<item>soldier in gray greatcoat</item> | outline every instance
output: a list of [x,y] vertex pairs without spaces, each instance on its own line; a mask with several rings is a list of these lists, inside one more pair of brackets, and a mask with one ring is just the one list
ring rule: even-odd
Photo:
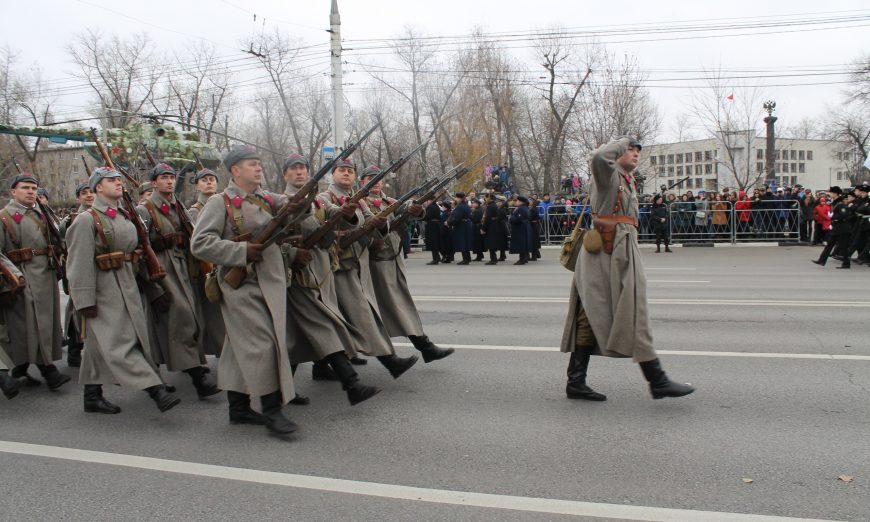
[[[422,322],[408,287],[402,247],[401,231],[391,229],[382,242],[369,247],[371,276],[381,316],[390,337],[407,337],[422,355],[424,362],[428,363],[444,358],[454,352],[453,348],[445,349],[439,347],[428,338],[423,329]],[[366,200],[370,208],[381,210],[395,201],[382,194],[383,180],[374,186]],[[423,216],[423,208],[408,201],[401,210],[415,216]],[[361,180],[364,184],[371,177],[380,173],[380,168],[373,166],[363,171]],[[390,216],[390,226],[396,221],[398,212]]]
[[[220,305],[209,301],[205,295],[205,286],[206,274],[201,271],[194,282],[195,299],[197,306],[197,314],[203,326],[202,335],[202,346],[205,354],[210,355],[220,356],[221,351],[226,333],[224,323],[220,311]],[[217,177],[214,171],[207,169],[202,169],[195,174],[193,181],[198,195],[196,200],[189,208],[190,219],[195,225],[200,212],[207,200],[217,192]]]
[[23,274],[27,283],[23,292],[5,312],[5,317],[9,339],[0,343],[15,365],[11,373],[14,378],[26,377],[32,380],[27,374],[28,364],[36,364],[45,379],[49,389],[54,390],[69,381],[70,377],[59,372],[53,362],[62,358],[62,336],[59,291],[57,272],[52,255],[47,222],[48,216],[41,213],[36,203],[38,182],[32,175],[26,173],[14,176],[11,185],[12,200],[0,213],[1,232],[0,237],[0,249],[18,268]]
[[8,330],[5,320],[5,314],[1,311],[11,307],[18,294],[24,289],[22,285],[26,284],[19,269],[0,252],[0,262],[3,266],[4,272],[8,272],[11,280],[7,280],[6,276],[0,278],[0,390],[8,400],[19,394],[19,384],[18,380],[10,376],[8,370],[13,366],[13,362],[1,346],[8,343]]
[[[66,338],[67,350],[67,362],[69,367],[80,367],[81,361],[81,353],[83,346],[83,341],[80,334],[81,330],[78,320],[78,315],[74,313],[74,307],[71,300],[68,300],[65,309],[63,324]],[[89,209],[94,203],[95,196],[88,183],[88,181],[80,184],[76,187],[75,194],[79,202],[79,206],[77,210],[71,213],[62,220],[59,226],[59,232],[64,238],[70,225],[76,217]]]
[[[338,251],[339,265],[335,273],[336,291],[340,310],[345,319],[361,334],[356,349],[369,356],[375,356],[388,370],[393,377],[398,378],[419,360],[416,356],[404,358],[397,356],[380,313],[372,281],[369,265],[369,243],[383,240],[382,232],[378,231],[365,237]],[[332,174],[334,179],[326,191],[318,195],[319,202],[330,213],[332,208],[345,206],[345,200],[351,196],[353,185],[356,179],[356,166],[351,159],[336,162]],[[386,231],[386,220],[376,217],[364,202],[360,202],[348,222],[352,227],[339,232],[339,236],[355,228],[363,226],[367,220],[376,220],[376,229]]]
[[[199,215],[195,228],[191,246],[194,256],[219,266],[217,281],[222,294],[221,309],[227,332],[218,368],[218,385],[228,393],[230,423],[265,424],[269,431],[280,434],[292,433],[298,427],[283,415],[281,407],[296,396],[286,344],[286,270],[279,246],[274,244],[267,246],[245,240],[244,235],[255,231],[269,222],[274,214],[287,200],[286,196],[266,192],[260,188],[263,177],[262,165],[256,150],[248,145],[232,148],[223,160],[232,177],[223,193],[208,200]],[[232,266],[246,268],[247,274],[238,288],[232,288],[223,277]],[[251,395],[261,397],[262,416],[250,408]],[[303,219],[308,213],[292,208],[292,219]]]
[[585,382],[591,354],[613,357],[630,357],[639,364],[655,399],[684,396],[695,391],[691,386],[672,382],[663,371],[653,345],[646,291],[646,278],[638,245],[638,206],[637,191],[632,174],[638,166],[641,144],[633,139],[624,137],[613,140],[595,150],[590,161],[591,181],[589,202],[595,219],[613,223],[615,230],[612,241],[612,250],[608,251],[608,234],[601,232],[601,243],[585,239],[575,267],[568,314],[560,350],[572,353],[569,363],[566,393],[569,398],[599,401],[607,400],[605,396],[592,390]]
[[197,305],[191,276],[198,276],[199,264],[191,255],[189,248],[189,237],[183,221],[187,217],[186,210],[175,195],[176,173],[172,166],[162,163],[151,169],[149,176],[154,187],[152,195],[136,208],[148,231],[151,244],[166,272],[166,276],[157,284],[146,287],[145,295],[150,306],[150,318],[155,363],[166,365],[169,371],[183,371],[189,375],[199,397],[203,398],[216,394],[220,391],[208,377],[202,345],[202,325],[197,313]]
[[[332,266],[332,248],[319,245],[310,250],[288,244],[286,252],[292,283],[288,281],[287,341],[291,362],[294,366],[304,362],[312,361],[316,364],[320,361],[332,368],[332,374],[341,381],[352,406],[379,393],[378,388],[362,384],[350,361],[355,355],[356,338],[362,337],[344,318],[340,312]],[[343,214],[352,218],[356,208],[348,204],[345,208],[335,206],[327,210],[316,200],[312,205],[312,214],[298,223],[293,233],[301,241],[316,231],[329,219],[342,219]],[[307,158],[299,154],[292,154],[284,161],[284,178],[287,183],[285,194],[292,196],[305,185],[309,178],[309,164]],[[324,239],[323,244],[334,242],[334,234]],[[306,403],[298,394],[292,403]]]
[[123,186],[118,172],[108,168],[97,168],[91,175],[89,185],[97,196],[92,207],[78,216],[67,231],[69,258],[68,273],[71,301],[80,315],[85,345],[79,379],[84,386],[84,411],[111,414],[120,413],[121,409],[104,398],[102,388],[103,384],[118,384],[146,391],[163,413],[178,404],[180,399],[167,391],[150,358],[151,350],[146,318],[136,280],[141,251],[135,226],[126,211],[118,206],[123,194]]

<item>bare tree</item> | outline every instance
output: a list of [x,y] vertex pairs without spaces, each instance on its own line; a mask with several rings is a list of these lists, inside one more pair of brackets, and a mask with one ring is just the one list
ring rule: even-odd
[[845,158],[843,166],[848,173],[852,182],[856,183],[866,179],[863,164],[870,151],[870,116],[863,110],[858,102],[851,102],[831,111],[823,134],[829,139],[841,141],[846,143]]
[[[733,88],[723,79],[720,71],[710,71],[708,75],[707,87],[703,90],[695,91],[691,106],[691,113],[704,130],[705,134],[717,142],[716,168],[722,167],[732,178],[741,191],[754,185],[765,177],[765,172],[757,169],[752,155],[758,134],[759,125],[763,118],[763,91],[758,88]],[[730,181],[726,180],[726,184],[730,185]]]
[[87,81],[97,96],[98,107],[94,115],[100,118],[104,127],[123,127],[134,119],[139,112],[149,103],[162,76],[163,70],[155,56],[150,38],[145,33],[135,34],[126,39],[115,36],[104,38],[100,32],[90,29],[85,32],[77,34],[67,49],[69,55],[79,68],[78,76]]

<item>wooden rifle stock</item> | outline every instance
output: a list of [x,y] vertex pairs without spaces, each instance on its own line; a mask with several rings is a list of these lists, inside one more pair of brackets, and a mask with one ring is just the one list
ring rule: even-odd
[[4,263],[0,263],[0,276],[10,288],[11,294],[15,295],[26,286],[26,282],[24,276],[18,276]]
[[84,166],[85,173],[86,173],[88,178],[91,176],[92,172],[89,166],[88,165],[84,155],[80,155],[80,157]]
[[[164,278],[166,273],[156,254],[151,246],[149,237],[144,225],[137,212],[129,191],[124,187],[122,198],[125,209],[129,215],[129,217],[135,228],[140,245],[142,249],[148,275],[150,281],[155,282]],[[105,162],[106,166],[119,172],[127,178],[134,186],[137,182],[125,170],[116,168],[108,152],[97,135],[95,128],[91,128],[90,131],[96,145]]]

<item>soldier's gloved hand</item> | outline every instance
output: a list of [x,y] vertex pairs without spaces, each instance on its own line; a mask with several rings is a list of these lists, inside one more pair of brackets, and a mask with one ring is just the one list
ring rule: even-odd
[[312,258],[310,251],[302,248],[297,248],[295,256],[292,265],[293,269],[300,269],[306,266],[311,262]]
[[307,200],[307,198],[304,198],[300,201],[293,201],[294,198],[291,198],[287,203],[290,216],[295,215],[307,209],[310,204]]
[[371,218],[372,225],[377,229],[383,229],[387,224],[387,218],[379,216],[374,216],[376,217]]
[[262,244],[257,243],[247,242],[246,245],[246,260],[249,262],[256,262],[262,260],[263,256],[263,252],[264,248]]
[[89,318],[93,318],[97,317],[97,305],[92,306],[88,307],[78,310],[82,317]]
[[411,214],[411,215],[418,216],[418,217],[422,215],[424,211],[422,205],[416,204],[411,204],[408,208],[407,212]]
[[168,294],[164,294],[151,301],[152,308],[159,313],[164,314],[169,313],[171,303],[171,299]]
[[354,217],[356,211],[359,207],[358,203],[353,203],[347,202],[341,206],[340,211],[344,218],[347,219]]

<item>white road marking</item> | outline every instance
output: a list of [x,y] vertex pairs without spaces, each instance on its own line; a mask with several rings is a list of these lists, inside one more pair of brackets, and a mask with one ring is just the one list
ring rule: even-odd
[[[860,355],[809,353],[790,353],[756,352],[703,351],[673,350],[657,350],[657,353],[662,355],[716,357],[761,358],[835,360],[870,361],[870,356]],[[442,343],[438,342],[439,347],[448,348],[478,350],[507,351],[548,352],[558,352],[560,347],[554,346],[485,345],[459,344]],[[400,342],[393,342],[394,346],[403,347],[413,347],[412,343]]]
[[669,283],[690,284],[708,284],[712,282],[709,280],[651,280],[646,281],[649,283]]
[[[663,304],[701,306],[761,306],[784,307],[815,307],[826,308],[851,307],[866,308],[870,307],[870,302],[862,301],[836,301],[796,300],[710,299],[674,299],[654,298],[647,301],[651,304]],[[529,303],[567,303],[569,299],[560,297],[499,296],[454,296],[414,296],[414,301],[427,302],[495,302],[514,303],[518,302]]]
[[171,473],[271,485],[410,501],[540,513],[641,521],[737,522],[808,520],[773,516],[625,505],[491,494],[435,489],[283,473],[104,452],[6,441],[0,441],[0,452]]

